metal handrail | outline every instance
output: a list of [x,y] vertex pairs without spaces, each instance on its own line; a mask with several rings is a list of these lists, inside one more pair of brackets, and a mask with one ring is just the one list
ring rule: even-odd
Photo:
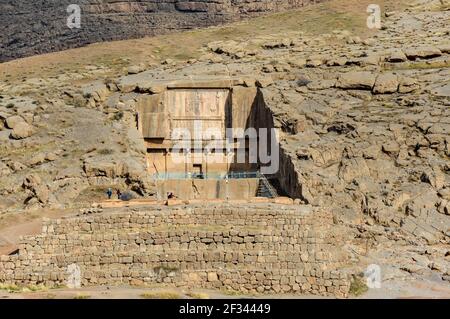
[[210,173],[206,174],[200,173],[172,173],[154,174],[153,178],[157,180],[191,180],[195,179],[212,180],[220,180],[243,179],[259,179],[259,183],[262,184],[265,190],[268,194],[268,196],[262,196],[265,197],[275,198],[279,196],[276,190],[270,183],[265,175],[258,171],[254,171],[252,172],[239,172],[217,173]]
[[209,174],[201,173],[160,173],[154,174],[150,177],[156,180],[185,180],[196,179],[215,180],[238,179],[258,178],[262,178],[263,175],[258,171],[252,172],[239,172],[217,173],[207,173]]

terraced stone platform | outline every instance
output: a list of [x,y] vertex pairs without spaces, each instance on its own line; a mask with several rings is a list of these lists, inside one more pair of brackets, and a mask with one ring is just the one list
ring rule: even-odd
[[269,204],[253,204],[241,205],[214,204],[207,206],[148,207],[112,209],[92,215],[45,221],[41,235],[24,238],[17,255],[1,256],[0,267],[0,282],[21,285],[44,284],[51,287],[66,285],[70,275],[68,265],[76,265],[81,271],[81,286],[110,285],[144,286],[156,284],[183,287],[226,289],[248,293],[291,293],[316,294],[343,297],[347,296],[350,284],[346,274],[337,270],[346,264],[347,258],[340,248],[344,239],[330,228],[333,222],[331,213],[307,206]]

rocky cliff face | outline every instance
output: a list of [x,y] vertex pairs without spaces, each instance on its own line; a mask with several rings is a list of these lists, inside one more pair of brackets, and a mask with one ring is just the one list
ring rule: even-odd
[[[96,42],[115,40],[121,40],[165,33],[177,30],[183,30],[220,24],[266,13],[301,7],[310,3],[321,2],[312,0],[206,0],[189,1],[181,0],[141,0],[137,1],[129,0],[63,0],[59,1],[43,0],[28,1],[24,0],[3,0],[0,4],[0,26],[2,31],[0,35],[0,62],[31,55],[61,50],[85,45]],[[79,4],[81,9],[81,28],[70,29],[67,25],[67,19],[70,15],[66,8],[71,4]]]

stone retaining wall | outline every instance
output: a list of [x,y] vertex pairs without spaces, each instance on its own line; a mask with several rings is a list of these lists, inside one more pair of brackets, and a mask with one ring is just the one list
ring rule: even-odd
[[141,286],[161,283],[183,287],[229,289],[243,292],[274,293],[295,293],[329,295],[342,297],[347,295],[349,288],[349,278],[338,270],[347,260],[340,248],[343,238],[332,234],[332,214],[308,206],[258,205],[222,205],[207,207],[148,208],[98,214],[82,217],[45,221],[41,235],[23,238],[18,255],[0,257],[0,282],[22,285],[43,284],[50,286],[66,285],[69,276],[68,266],[74,264],[81,269],[81,282],[83,286],[102,285],[134,285]]

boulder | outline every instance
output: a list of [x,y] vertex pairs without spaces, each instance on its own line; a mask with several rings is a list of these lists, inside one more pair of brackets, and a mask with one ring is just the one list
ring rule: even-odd
[[390,73],[383,73],[385,74],[380,74],[377,78],[373,89],[373,93],[384,94],[393,93],[397,92],[399,85],[397,75]]
[[14,116],[8,117],[5,121],[6,127],[10,129],[14,129],[16,126],[17,125],[22,122],[26,122],[25,121],[21,116],[16,115]]
[[350,72],[340,75],[336,84],[336,87],[343,89],[359,89],[372,90],[376,80],[376,76],[370,72],[363,71],[359,72],[357,71],[355,72]]
[[400,151],[400,147],[398,143],[394,141],[388,141],[382,145],[382,148],[383,152],[390,156],[392,156],[397,157]]
[[347,58],[343,57],[336,57],[327,61],[327,65],[330,66],[344,66],[348,62]]
[[27,168],[27,166],[26,165],[22,163],[17,161],[13,161],[13,162],[8,163],[9,168],[14,172],[17,172]]
[[379,145],[375,144],[371,144],[370,146],[366,147],[363,151],[363,157],[366,159],[377,159],[379,156],[381,149]]
[[307,87],[308,89],[313,91],[318,90],[322,90],[332,88],[335,86],[336,81],[334,80],[316,80],[318,81],[313,81],[307,84]]
[[417,81],[416,79],[409,77],[403,76],[399,76],[398,79],[399,83],[399,87],[398,89],[399,93],[409,93],[414,91],[420,88],[420,86]]
[[444,174],[438,166],[431,168],[424,171],[421,176],[421,181],[427,183],[428,183],[434,188],[438,190],[444,187],[445,183],[445,176]]
[[8,119],[8,114],[1,112],[0,113],[0,131],[3,130],[6,124],[6,122],[5,124],[7,117]]
[[219,54],[223,54],[236,58],[241,58],[245,56],[246,55],[250,55],[250,52],[244,50],[242,45],[241,44],[236,42],[237,41],[230,41],[222,42],[218,41],[220,42],[213,42],[208,44],[208,48],[213,52]]
[[130,201],[135,198],[134,194],[130,192],[126,192],[122,194],[121,193],[120,200],[125,201]]
[[85,160],[83,168],[85,172],[88,177],[105,177],[114,178],[119,177],[124,175],[126,169],[124,163],[113,158],[107,157],[96,157],[90,158]]
[[165,85],[147,81],[142,81],[144,82],[138,83],[137,88],[139,91],[140,92],[144,93],[157,94],[164,92],[167,88],[167,86]]
[[7,165],[0,161],[0,176],[5,176],[10,174],[11,172],[11,170]]
[[443,53],[445,53],[450,54],[450,43],[446,44],[442,44],[438,46],[438,49]]
[[15,125],[14,124],[14,128],[11,134],[11,137],[14,139],[23,139],[32,136],[34,132],[34,130],[33,126],[30,125],[25,122],[20,122]]
[[307,120],[305,116],[303,115],[298,115],[295,120],[293,124],[293,133],[296,134],[300,133],[305,131],[307,127]]
[[442,55],[442,53],[438,48],[431,46],[427,46],[425,47],[419,47],[406,49],[404,52],[408,59],[412,60],[416,60],[418,58],[426,59],[429,58],[438,57]]
[[430,134],[441,134],[445,136],[450,136],[450,124],[444,123],[435,123],[437,124],[433,124],[428,130],[427,133]]
[[450,217],[450,201],[444,199],[438,204],[437,208],[438,212],[443,213],[441,214],[449,215]]
[[362,58],[359,61],[359,65],[361,66],[374,65],[378,65],[380,62],[380,56],[376,54],[372,54]]
[[96,102],[102,102],[106,101],[107,98],[110,93],[108,87],[103,83],[96,82],[91,84],[84,87],[83,87],[82,91],[83,97],[87,98],[91,98]]
[[133,65],[129,67],[128,68],[127,70],[128,74],[137,74],[142,72],[145,71],[145,66],[144,64],[140,64],[138,65]]
[[446,200],[450,201],[450,188],[443,188],[445,189],[441,189],[438,193],[439,196]]
[[58,155],[52,152],[50,152],[45,155],[45,160],[48,161],[54,161],[58,159]]
[[289,64],[293,67],[299,68],[303,68],[307,64],[307,60],[304,58],[298,57],[300,58],[293,58],[289,60]]
[[366,163],[366,161],[362,158],[355,158],[347,159],[349,158],[344,158],[341,163],[338,174],[341,179],[348,183],[352,181],[356,178],[361,177],[370,176],[370,172],[369,168]]
[[45,162],[46,161],[46,157],[44,153],[39,153],[35,155],[31,157],[32,158],[28,161],[28,165],[30,166],[34,166],[39,165]]
[[312,55],[314,56],[309,56],[311,57],[307,60],[306,65],[308,67],[317,67],[323,65],[326,61],[327,60],[324,56],[318,55]]
[[257,87],[262,88],[268,87],[274,83],[273,79],[269,76],[264,76],[266,77],[262,77],[258,79],[257,79],[256,83]]
[[217,273],[213,272],[209,272],[207,278],[208,276],[208,281],[211,282],[213,282],[218,281],[218,277]]
[[405,54],[402,50],[394,50],[390,52],[389,52],[386,57],[386,61],[394,63],[403,62],[407,61],[407,57]]
[[31,174],[27,176],[26,176],[23,182],[23,188],[27,189],[32,192],[33,197],[37,199],[39,202],[44,204],[48,202],[49,200],[50,194],[48,186],[42,182],[41,178],[37,175],[35,174]]

